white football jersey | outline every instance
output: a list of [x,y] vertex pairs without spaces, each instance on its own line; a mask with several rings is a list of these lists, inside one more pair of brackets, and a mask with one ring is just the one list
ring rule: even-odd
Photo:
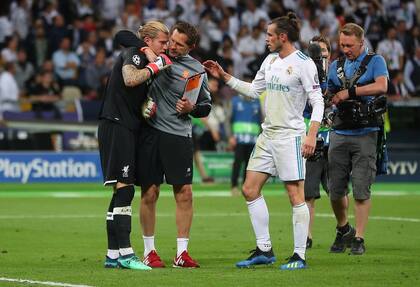
[[274,136],[287,137],[299,136],[305,133],[305,124],[303,118],[303,113],[308,97],[313,110],[311,120],[321,122],[323,111],[323,100],[316,67],[312,59],[307,56],[297,49],[292,53],[283,59],[279,57],[278,53],[272,53],[266,57],[250,86],[244,86],[245,82],[238,81],[231,86],[237,87],[240,92],[248,96],[257,97],[266,89],[265,108],[266,117],[262,125],[264,135],[270,137]]

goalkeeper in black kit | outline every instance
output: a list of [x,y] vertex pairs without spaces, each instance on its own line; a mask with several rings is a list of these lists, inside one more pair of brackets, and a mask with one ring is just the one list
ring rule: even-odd
[[[119,267],[128,269],[145,270],[151,270],[135,254],[130,242],[131,222],[131,203],[135,193],[134,184],[136,180],[136,170],[138,166],[136,159],[136,150],[139,132],[141,128],[141,107],[147,96],[148,86],[147,81],[161,70],[167,68],[172,64],[170,59],[162,53],[167,49],[169,30],[165,25],[157,21],[150,21],[138,29],[138,36],[147,46],[140,49],[136,47],[127,48],[122,50],[115,63],[107,85],[99,117],[98,138],[101,163],[104,179],[104,185],[109,185],[113,187],[113,195],[107,212],[106,223],[108,247],[105,263],[105,268],[114,268]],[[145,55],[149,47],[149,54],[160,54],[153,62],[149,62]],[[125,35],[123,31],[116,36],[135,35],[130,32]]]

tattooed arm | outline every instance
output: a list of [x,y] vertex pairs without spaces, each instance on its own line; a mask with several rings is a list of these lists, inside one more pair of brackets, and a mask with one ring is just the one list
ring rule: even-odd
[[141,84],[148,80],[150,78],[151,74],[150,70],[147,68],[142,69],[138,69],[133,65],[127,64],[129,65],[124,65],[122,68],[122,73],[124,81],[124,84],[129,87],[133,87]]

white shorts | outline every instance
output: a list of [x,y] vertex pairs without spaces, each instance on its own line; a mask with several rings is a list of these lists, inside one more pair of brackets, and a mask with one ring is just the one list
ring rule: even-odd
[[305,177],[305,160],[302,156],[301,147],[303,136],[299,136],[279,139],[270,139],[260,133],[248,163],[247,170],[261,172],[269,174],[273,176],[278,176],[281,181],[290,181],[303,180]]

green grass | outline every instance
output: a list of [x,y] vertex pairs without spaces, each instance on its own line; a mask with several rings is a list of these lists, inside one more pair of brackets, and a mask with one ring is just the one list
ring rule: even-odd
[[[420,286],[420,221],[418,184],[377,184],[374,189],[378,191],[401,191],[409,194],[396,196],[374,195],[371,216],[366,235],[367,254],[357,257],[344,254],[331,254],[327,252],[335,236],[334,229],[335,223],[325,196],[317,202],[317,214],[314,230],[314,248],[307,253],[309,268],[301,271],[287,272],[278,270],[278,266],[292,252],[291,209],[286,196],[279,185],[270,185],[265,189],[266,199],[270,212],[270,231],[278,262],[272,266],[267,266],[239,271],[233,264],[248,256],[247,252],[255,246],[255,242],[244,200],[239,197],[214,197],[204,196],[215,191],[227,191],[229,186],[223,185],[194,186],[197,196],[194,201],[195,213],[189,247],[190,254],[201,264],[202,268],[194,270],[179,270],[170,267],[149,272],[125,270],[106,270],[102,266],[106,248],[105,227],[105,213],[108,203],[108,192],[98,184],[32,184],[28,185],[0,184],[0,277],[83,284],[94,286],[291,286]],[[169,266],[176,250],[176,229],[174,217],[174,201],[168,192],[163,194],[158,203],[156,245],[162,258]],[[134,204],[132,243],[140,256],[142,253],[142,243],[137,212],[139,199],[137,194]],[[22,283],[0,281],[0,286],[30,286]],[[69,192],[81,192],[90,196],[81,197]],[[66,192],[75,197],[62,197]],[[50,191],[61,191],[60,195]]]

